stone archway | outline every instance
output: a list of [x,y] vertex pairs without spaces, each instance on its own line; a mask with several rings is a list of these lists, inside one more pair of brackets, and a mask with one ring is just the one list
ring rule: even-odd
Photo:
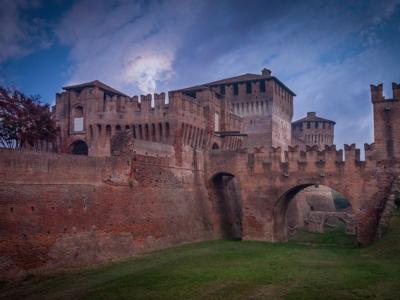
[[88,148],[87,144],[84,141],[80,140],[76,140],[78,141],[74,141],[70,146],[70,153],[76,155],[88,155]]
[[[278,200],[275,204],[273,211],[273,241],[288,241],[288,227],[287,216],[289,204],[295,199],[296,195],[305,189],[311,186],[318,186],[318,184],[308,183],[295,186],[289,189],[280,196]],[[324,225],[327,219],[330,215],[338,217],[343,220],[346,225],[346,231],[350,234],[356,234],[356,220],[355,215],[351,212],[334,213],[322,212],[315,212],[311,211],[309,217],[310,225],[313,230],[317,232],[323,232],[323,229],[321,229]],[[348,199],[350,204],[352,203],[351,199]],[[331,189],[335,191],[337,189]]]
[[210,181],[210,196],[214,204],[218,218],[220,232],[221,238],[236,239],[242,239],[242,202],[239,184],[235,176],[229,173],[220,172],[214,175]]

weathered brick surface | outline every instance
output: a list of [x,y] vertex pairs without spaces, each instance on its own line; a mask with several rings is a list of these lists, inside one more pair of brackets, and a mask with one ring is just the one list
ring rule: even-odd
[[357,222],[357,236],[359,243],[368,244],[374,239],[382,203],[387,199],[394,174],[399,171],[388,172],[389,162],[372,160],[360,161],[358,157],[359,152],[354,145],[349,146],[345,145],[345,161],[341,159],[341,150],[337,151],[332,147],[327,147],[325,151],[318,151],[312,148],[305,152],[294,149],[283,154],[280,149],[262,150],[258,149],[244,151],[240,153],[217,151],[211,154],[206,170],[207,178],[213,178],[216,174],[225,173],[235,176],[240,186],[243,209],[243,239],[271,241],[283,241],[287,239],[287,209],[288,205],[298,192],[308,187],[321,184],[329,187],[341,193],[350,203]]
[[202,170],[198,169],[170,166],[163,158],[141,155],[123,156],[107,158],[97,158],[1,150],[0,161],[1,168],[0,199],[1,224],[0,229],[0,239],[1,267],[3,276],[15,276],[27,270],[37,270],[86,265],[125,257],[141,252],[170,246],[186,242],[215,238],[212,221],[210,217],[213,213],[202,178]]
[[[112,156],[91,157],[20,151],[0,150],[0,273],[2,277],[13,277],[28,272],[39,272],[67,267],[80,266],[122,258],[138,253],[188,242],[240,235],[244,240],[283,241],[287,239],[287,207],[298,192],[308,187],[321,184],[337,190],[350,202],[356,222],[357,239],[362,244],[369,244],[376,236],[376,230],[394,181],[400,174],[399,131],[399,91],[394,89],[394,100],[384,100],[372,87],[375,125],[375,144],[365,145],[366,161],[360,161],[360,151],[353,145],[345,145],[344,151],[328,145],[323,152],[316,147],[308,147],[305,152],[296,147],[288,147],[287,152],[280,148],[252,147],[238,149],[238,145],[211,150],[209,146],[214,142],[221,142],[221,138],[214,135],[214,125],[202,120],[205,130],[170,119],[170,131],[165,140],[137,139],[130,133],[119,133],[107,142]],[[207,116],[206,120],[212,120],[218,105],[212,98],[218,96],[211,91],[206,91],[197,98],[213,102],[204,106],[178,95],[173,105],[168,108],[184,115],[188,122],[198,116],[194,111]],[[178,110],[185,103],[190,105],[183,111]],[[94,134],[91,147],[98,145]],[[115,103],[122,105],[116,97]]]

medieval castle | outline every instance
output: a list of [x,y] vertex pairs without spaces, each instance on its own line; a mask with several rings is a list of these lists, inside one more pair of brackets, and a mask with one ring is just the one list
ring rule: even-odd
[[[400,171],[400,85],[393,83],[393,99],[384,99],[382,85],[371,85],[371,95],[374,114],[374,143],[365,145],[365,161],[360,160],[360,152],[355,145],[345,145],[342,151],[333,146],[335,122],[318,116],[313,112],[292,123],[294,92],[264,68],[261,74],[247,74],[178,90],[159,94],[131,97],[98,81],[64,87],[64,91],[56,95],[55,116],[60,132],[56,145],[51,147],[57,152],[0,150],[0,208],[1,212],[0,267],[4,277],[14,277],[26,273],[91,264],[118,259],[137,253],[195,241],[232,237],[248,240],[287,241],[290,204],[300,191],[321,185],[337,190],[349,201],[351,208],[342,216],[349,232],[355,234],[360,245],[369,244],[383,233],[397,194]],[[328,215],[310,212],[308,222],[318,231]]]
[[247,74],[170,92],[168,104],[164,93],[151,95],[130,97],[98,81],[64,87],[64,92],[57,95],[55,108],[57,124],[61,130],[60,139],[58,143],[60,152],[93,156],[110,156],[111,137],[122,131],[126,131],[135,139],[181,147],[186,145],[192,148],[205,150],[214,149],[229,149],[234,150],[244,147],[280,147],[285,150],[289,145],[310,146],[317,145],[322,147],[333,144],[335,122],[318,117],[313,113],[309,113],[307,117],[292,123],[294,93],[278,79],[271,75],[271,71],[263,69],[261,75]]

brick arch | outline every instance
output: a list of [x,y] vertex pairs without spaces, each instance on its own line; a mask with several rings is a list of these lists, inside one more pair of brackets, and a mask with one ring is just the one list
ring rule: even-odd
[[208,188],[210,197],[213,201],[215,209],[217,222],[217,230],[218,234],[221,238],[238,239],[242,239],[243,235],[243,204],[240,184],[237,177],[233,174],[229,172],[218,172],[211,177],[208,183]]
[[[273,241],[287,241],[288,234],[287,231],[287,212],[289,204],[295,197],[299,192],[303,191],[307,187],[320,185],[318,181],[309,181],[311,182],[299,184],[289,187],[284,188],[284,192],[280,194],[279,198],[275,202],[273,210]],[[353,204],[354,202],[353,197],[340,186],[338,186],[335,184],[329,185],[329,183],[324,183],[323,185],[336,191],[343,195],[349,203],[354,213],[354,208]],[[324,219],[323,224],[327,221]],[[343,220],[346,225],[347,221]]]
[[80,155],[88,155],[89,149],[88,145],[85,141],[81,139],[77,139],[70,144],[69,149],[70,147],[70,152],[71,154]]

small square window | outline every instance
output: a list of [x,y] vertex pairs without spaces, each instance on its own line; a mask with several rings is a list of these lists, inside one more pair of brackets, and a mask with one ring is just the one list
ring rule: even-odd
[[83,131],[83,117],[76,117],[78,118],[74,118],[74,131],[77,132]]

